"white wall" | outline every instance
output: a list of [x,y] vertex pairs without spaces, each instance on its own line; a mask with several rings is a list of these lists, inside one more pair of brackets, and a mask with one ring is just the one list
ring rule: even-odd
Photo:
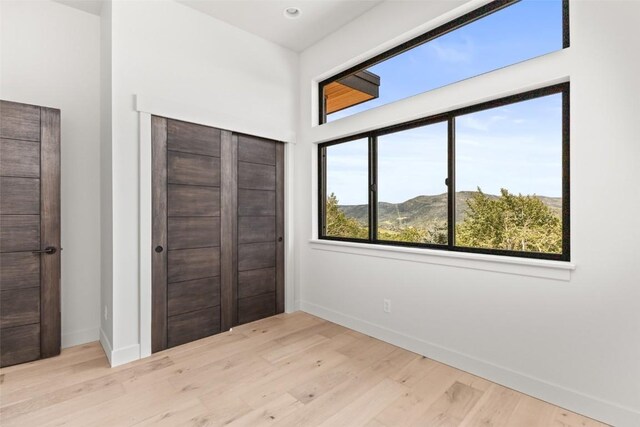
[[99,313],[100,313],[100,340],[108,357],[111,358],[113,335],[113,303],[113,261],[112,192],[112,56],[112,5],[111,1],[104,1],[102,7],[100,22],[101,29],[100,36],[100,172],[100,196],[101,218],[100,230],[101,238],[101,293]]
[[293,132],[297,126],[297,54],[175,2],[162,0],[151,2],[113,2],[112,7],[112,129],[113,135],[112,148],[113,258],[112,283],[113,311],[112,364],[119,364],[140,357],[139,319],[139,207],[139,174],[138,115],[134,108],[134,95],[141,95],[170,101],[170,104],[190,106],[197,109],[220,112],[228,117],[244,119],[248,126],[268,126]]
[[62,346],[66,347],[98,339],[100,284],[100,106],[99,102],[100,22],[99,17],[48,1],[4,1],[0,2],[1,26],[1,44],[0,95],[1,99],[59,108],[61,112],[61,176],[62,220]]
[[[480,80],[463,82],[315,128],[317,114],[313,80],[355,64],[361,58],[382,51],[383,46],[419,33],[443,22],[442,12],[457,17],[461,11],[451,11],[457,4],[446,1],[429,2],[385,2],[302,53],[300,61],[301,121],[296,161],[296,231],[301,309],[346,325],[589,416],[622,426],[640,426],[640,231],[636,217],[640,209],[640,162],[638,85],[640,81],[640,51],[637,46],[640,3],[620,1],[571,2],[571,49],[481,76]],[[350,248],[313,243],[316,200],[315,142],[484,100],[488,94],[500,95],[571,79],[571,186],[572,262],[577,266],[567,282],[502,272],[506,266],[472,257],[468,260]],[[383,298],[392,299],[393,313],[383,313]],[[523,266],[522,271],[537,270],[544,276],[547,268]]]

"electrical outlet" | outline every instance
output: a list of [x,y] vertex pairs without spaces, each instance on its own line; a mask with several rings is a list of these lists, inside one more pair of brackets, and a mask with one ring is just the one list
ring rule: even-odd
[[384,312],[389,313],[391,313],[391,301],[388,299],[384,299],[383,302],[383,308]]
[[108,320],[108,310],[106,304],[104,307],[104,319],[105,321]]

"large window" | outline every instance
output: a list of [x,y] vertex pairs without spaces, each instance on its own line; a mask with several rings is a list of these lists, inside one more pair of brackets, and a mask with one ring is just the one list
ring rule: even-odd
[[418,243],[447,244],[447,188],[444,182],[448,175],[447,157],[448,147],[448,123],[444,121],[384,135],[377,137],[377,181],[378,185],[377,198],[377,239],[385,241],[411,242]]
[[448,250],[562,260],[569,260],[569,84],[565,83],[501,99],[392,127],[381,129],[352,138],[319,145],[320,217],[320,238],[384,244],[417,246]]
[[326,80],[319,83],[320,103],[320,124],[328,122],[469,78],[561,49],[569,45],[568,12],[568,0],[496,0],[476,10]]

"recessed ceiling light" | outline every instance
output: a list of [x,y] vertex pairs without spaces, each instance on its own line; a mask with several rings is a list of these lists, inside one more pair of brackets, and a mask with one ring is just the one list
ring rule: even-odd
[[300,9],[296,7],[289,7],[284,10],[284,16],[290,19],[292,19],[299,18],[301,14],[302,13]]

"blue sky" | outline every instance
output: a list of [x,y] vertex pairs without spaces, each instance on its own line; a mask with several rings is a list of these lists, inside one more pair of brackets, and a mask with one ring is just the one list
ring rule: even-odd
[[[560,0],[525,0],[368,69],[381,76],[380,98],[330,115],[329,120],[333,120],[551,52],[562,48],[562,13]],[[515,193],[534,194],[559,197],[561,193],[561,94],[462,116],[457,121],[457,190],[473,190],[479,186],[486,192],[496,194],[502,186]],[[379,138],[379,201],[400,202],[422,194],[440,194],[446,191],[446,124],[438,124]],[[359,204],[367,202],[367,145],[365,140],[329,147],[327,191],[336,193],[341,204]]]

